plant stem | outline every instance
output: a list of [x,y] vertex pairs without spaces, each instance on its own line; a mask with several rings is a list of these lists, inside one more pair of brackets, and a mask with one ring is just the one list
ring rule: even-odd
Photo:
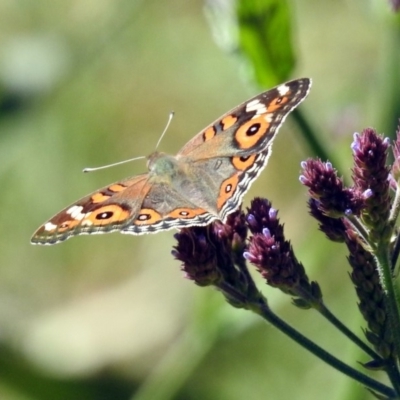
[[396,275],[396,266],[400,252],[400,235],[398,234],[395,241],[392,252],[391,259],[391,265],[393,274]]
[[317,307],[317,310],[348,338],[371,357],[375,360],[382,360],[382,358],[356,335],[351,331],[338,319],[331,312],[324,304],[321,304],[320,307]]
[[301,111],[296,108],[291,114],[300,128],[302,134],[306,142],[309,146],[314,154],[323,160],[328,160],[334,164],[334,155],[330,154],[326,146],[323,145],[321,140],[319,140],[320,135],[317,135],[313,128],[309,122]]
[[248,302],[248,308],[259,315],[304,348],[306,349],[326,363],[341,372],[367,387],[388,397],[391,398],[395,397],[395,393],[392,389],[361,373],[349,366],[330,354],[310,340],[301,334],[281,319],[271,311],[266,303],[264,298],[260,295],[259,299],[254,301]]
[[386,243],[379,243],[374,253],[377,263],[378,271],[382,288],[385,294],[385,303],[389,319],[389,323],[391,330],[397,359],[400,355],[400,319],[398,299],[397,293],[392,281],[392,269],[388,246]]
[[350,215],[351,216],[347,216],[347,220],[353,225],[354,230],[358,233],[360,237],[364,239],[367,244],[369,235],[364,226],[356,216]]
[[392,384],[394,388],[397,393],[400,393],[400,374],[396,364],[396,360],[393,358],[387,361],[390,361],[386,364],[385,369]]
[[396,188],[395,197],[394,197],[390,213],[389,222],[392,226],[394,226],[398,217],[400,210],[400,188],[397,183],[396,186]]

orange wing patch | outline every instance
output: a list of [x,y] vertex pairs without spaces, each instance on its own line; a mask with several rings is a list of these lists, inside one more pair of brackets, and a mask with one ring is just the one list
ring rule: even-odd
[[116,192],[120,192],[126,189],[126,186],[119,184],[114,184],[109,187],[108,186],[108,190],[109,190],[116,193]]
[[109,196],[99,192],[100,193],[95,193],[91,198],[91,202],[94,204],[101,203],[105,201],[111,197],[112,196]]
[[53,231],[51,232],[57,231],[57,233],[62,233],[70,230],[77,226],[80,222],[79,220],[69,220],[61,223],[57,228],[58,229],[53,229]]
[[212,126],[211,126],[205,130],[203,134],[203,137],[204,141],[207,141],[213,138],[216,134],[216,129]]
[[176,219],[191,219],[199,215],[206,213],[206,211],[205,210],[200,208],[196,209],[186,208],[177,208],[168,214],[168,217]]
[[134,223],[136,225],[150,225],[154,224],[158,222],[162,219],[161,214],[160,214],[154,210],[150,209],[142,208],[144,209],[141,209]]
[[227,179],[222,183],[217,201],[217,206],[218,210],[220,210],[226,202],[234,193],[239,181],[239,177],[236,173],[235,175]]
[[268,104],[267,109],[268,113],[274,112],[280,108],[289,101],[289,97],[286,95],[284,96],[282,96],[275,99]]
[[82,225],[89,225],[99,226],[107,224],[107,225],[120,223],[126,220],[130,217],[130,211],[124,208],[119,205],[114,204],[110,204],[99,208],[93,212],[89,212],[81,222]]
[[246,170],[253,165],[256,158],[256,155],[251,155],[246,157],[242,157],[236,156],[237,157],[232,157],[232,163],[235,168],[240,171],[244,171]]
[[266,116],[259,116],[248,121],[239,128],[235,134],[235,138],[238,144],[239,148],[244,150],[249,149],[255,146],[262,138],[266,133],[270,126],[265,117]]
[[227,116],[221,120],[222,128],[223,126],[223,132],[231,127],[237,122],[238,118],[233,115],[229,115]]

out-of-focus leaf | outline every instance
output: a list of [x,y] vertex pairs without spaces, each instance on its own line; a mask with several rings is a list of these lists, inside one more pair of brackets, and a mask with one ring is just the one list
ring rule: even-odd
[[248,75],[251,75],[257,84],[262,87],[270,87],[288,79],[295,64],[295,59],[291,37],[291,18],[289,6],[286,0],[208,0],[206,12],[216,42],[227,51],[239,54],[245,63]]
[[277,82],[281,82],[287,80],[295,64],[295,58],[293,50],[291,34],[291,18],[289,6],[286,0],[238,0],[237,5],[238,31],[239,47],[242,54],[247,60],[249,65],[253,70],[254,78],[259,85],[263,87],[269,87],[274,86]]

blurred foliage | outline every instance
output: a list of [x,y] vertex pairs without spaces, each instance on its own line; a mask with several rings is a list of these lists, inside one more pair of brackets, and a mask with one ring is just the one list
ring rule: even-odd
[[[257,319],[240,311],[230,310],[218,293],[196,287],[182,278],[178,264],[169,255],[173,241],[171,232],[140,237],[114,234],[73,239],[64,244],[48,248],[30,246],[29,239],[34,229],[54,212],[92,190],[145,169],[143,162],[82,176],[81,168],[151,153],[172,108],[177,114],[160,148],[172,153],[211,121],[263,88],[293,77],[310,76],[315,84],[301,109],[344,173],[349,175],[351,134],[369,125],[391,136],[400,114],[399,18],[384,0],[272,1],[230,1],[171,0],[167,2],[90,0],[22,2],[3,0],[0,5],[0,177],[2,183],[0,238],[0,398],[5,400],[56,399],[258,399],[262,397],[308,399],[365,398],[364,389],[325,367]],[[277,141],[268,167],[246,196],[246,204],[253,195],[267,196],[279,210],[288,235],[309,274],[323,286],[326,300],[361,335],[354,295],[346,274],[346,259],[340,248],[326,242],[306,213],[304,190],[298,182],[299,162],[310,155],[307,144],[298,138],[297,125],[286,122]],[[266,290],[271,306],[309,336],[350,362],[357,358],[356,349],[348,348],[311,312],[300,312],[275,292]],[[211,31],[219,44],[222,35],[233,55],[216,47]],[[207,26],[204,7],[208,16],[219,16]]]
[[254,75],[257,82],[261,87],[272,87],[278,82],[283,82],[289,79],[295,65],[295,58],[291,33],[292,24],[289,5],[287,1],[279,1],[275,0],[265,1],[256,0],[246,1],[238,1],[237,12],[237,16],[239,31],[239,39],[238,43],[240,51],[248,58],[248,63],[254,71]]

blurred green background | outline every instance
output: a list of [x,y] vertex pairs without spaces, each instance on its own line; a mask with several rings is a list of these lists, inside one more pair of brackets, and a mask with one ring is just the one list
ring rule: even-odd
[[[34,230],[52,215],[81,196],[118,179],[145,171],[145,161],[84,175],[81,169],[152,153],[171,109],[177,114],[159,149],[173,154],[196,133],[235,105],[263,90],[252,77],[251,64],[239,56],[229,1],[171,0],[166,1],[114,0],[30,1],[0,0],[0,177],[1,181],[0,266],[0,400],[62,399],[136,399],[320,399],[366,398],[365,390],[304,351],[251,313],[231,308],[215,290],[197,287],[182,277],[179,264],[170,254],[174,239],[171,231],[155,235],[137,236],[115,234],[79,237],[52,247],[30,246],[29,239]],[[370,125],[392,137],[399,116],[399,20],[385,0],[288,0],[292,44],[296,66],[287,79],[305,76],[313,78],[311,94],[301,107],[341,173],[350,176],[352,134]],[[320,282],[328,307],[362,337],[363,322],[358,314],[343,247],[327,242],[306,209],[306,190],[298,181],[300,161],[314,155],[300,134],[297,126],[290,117],[277,138],[269,165],[245,196],[245,206],[253,196],[267,196],[278,210],[297,255],[313,280]],[[294,326],[352,366],[368,360],[314,312],[294,309],[289,298],[267,287],[257,278],[273,309]]]

